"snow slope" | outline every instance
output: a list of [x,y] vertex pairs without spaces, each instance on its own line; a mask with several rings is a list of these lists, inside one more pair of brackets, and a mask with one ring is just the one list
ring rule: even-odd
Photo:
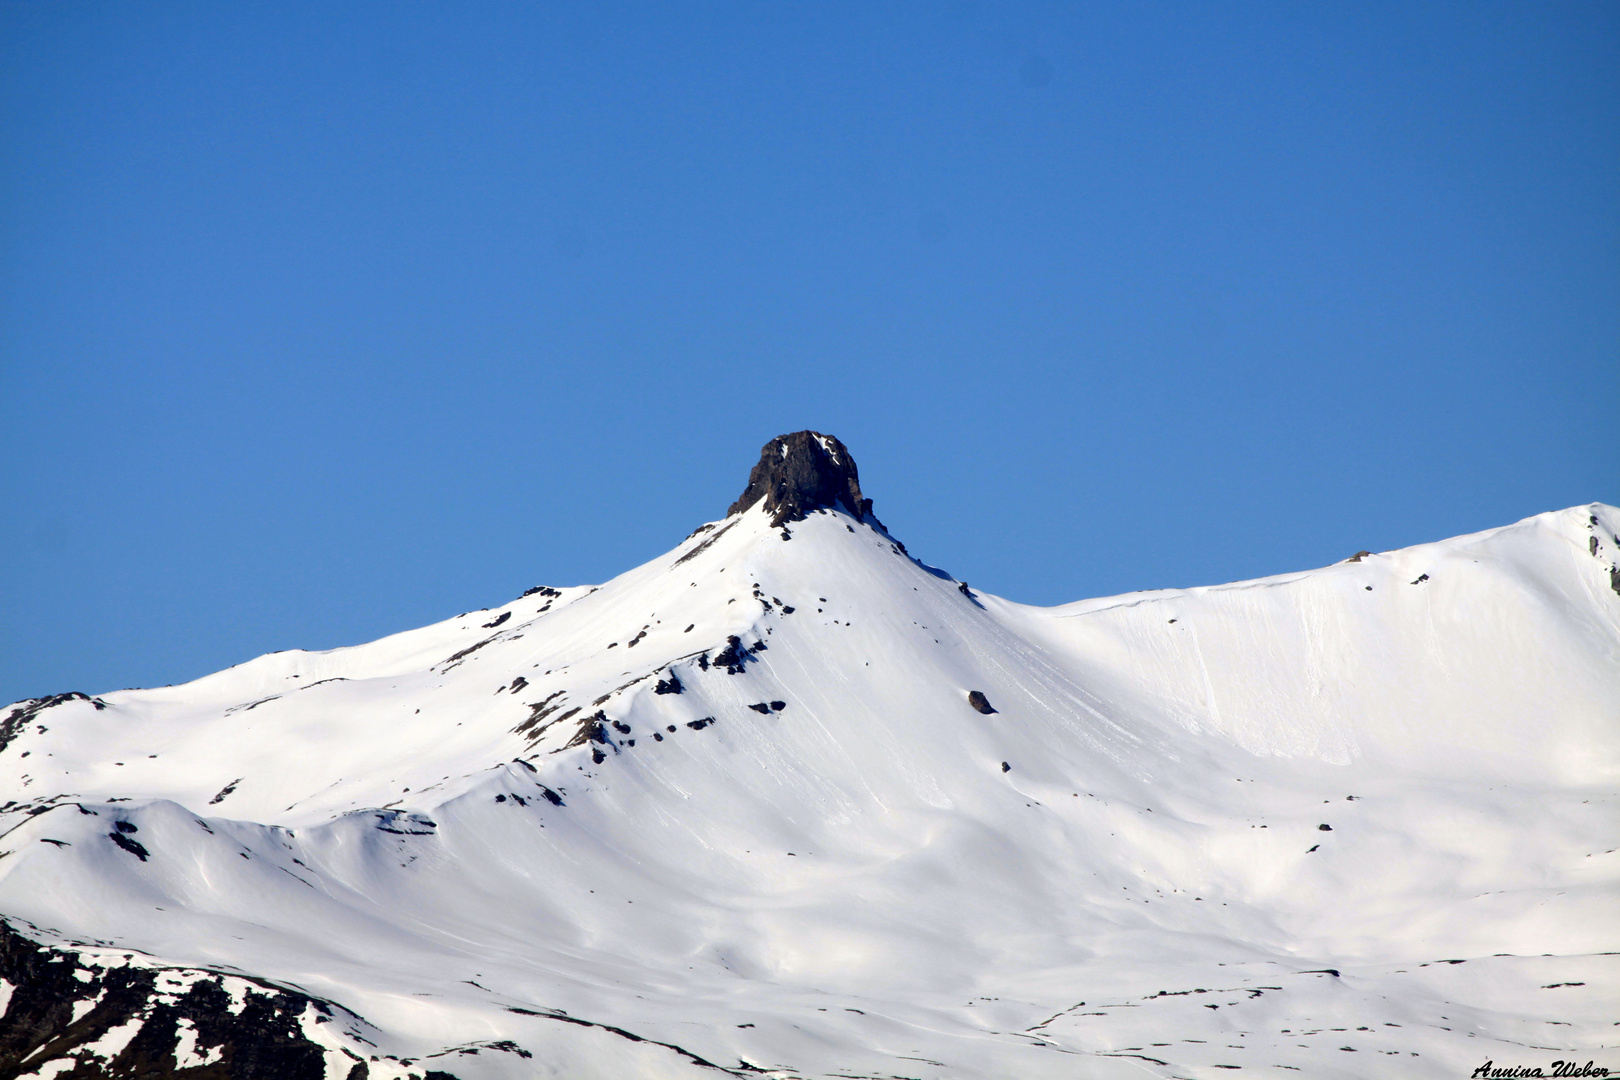
[[[1620,1068],[1615,1032],[1620,731],[1620,510],[1599,504],[1537,516],[1505,528],[1258,581],[1032,608],[981,594],[915,560],[866,513],[837,501],[782,524],[760,503],[701,529],[671,552],[600,587],[550,590],[351,649],[271,654],[183,686],[14,706],[0,727],[0,910],[19,933],[74,957],[87,987],[127,964],[248,978],[338,1006],[344,1021],[300,1020],[333,1077],[689,1077],[717,1075],[965,1077],[1210,1076],[1285,1068],[1315,1077],[1466,1075],[1479,1066],[1575,1060]],[[87,1037],[22,1061],[23,1075],[65,1075]],[[207,1057],[194,1031],[175,1067]]]

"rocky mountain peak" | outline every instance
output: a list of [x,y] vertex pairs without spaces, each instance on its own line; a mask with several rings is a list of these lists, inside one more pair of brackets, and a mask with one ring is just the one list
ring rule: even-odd
[[764,508],[775,526],[803,519],[815,509],[842,509],[858,520],[880,525],[871,513],[872,501],[862,497],[856,463],[846,447],[835,437],[808,430],[778,436],[764,445],[759,462],[752,469],[746,489],[728,510],[728,516],[743,512],[764,499]]

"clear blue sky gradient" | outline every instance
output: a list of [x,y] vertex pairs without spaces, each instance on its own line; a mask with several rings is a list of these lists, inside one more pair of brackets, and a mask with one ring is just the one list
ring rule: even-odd
[[274,649],[351,644],[511,599],[529,585],[599,582],[667,549],[737,496],[763,441],[808,426],[848,442],[879,515],[918,556],[994,593],[1042,604],[1146,588],[1203,584],[1324,565],[1353,553],[1437,539],[1620,493],[1620,4],[1313,4],[98,4],[47,2],[0,7],[0,499],[0,699],[183,681]]

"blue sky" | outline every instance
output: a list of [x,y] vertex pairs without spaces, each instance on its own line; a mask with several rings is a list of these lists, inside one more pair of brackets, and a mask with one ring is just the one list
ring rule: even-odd
[[879,515],[918,555],[989,591],[1035,603],[1278,573],[1470,531],[1589,500],[1620,502],[1620,8],[1613,4],[435,4],[253,5],[48,3],[0,7],[0,591],[0,699],[183,681],[272,649],[347,645],[510,599],[529,585],[598,582],[666,549],[737,496],[762,442],[810,426],[848,442]]

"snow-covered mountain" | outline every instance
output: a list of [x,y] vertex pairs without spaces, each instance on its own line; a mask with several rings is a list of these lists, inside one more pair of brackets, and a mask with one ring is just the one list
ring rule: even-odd
[[1256,581],[1031,608],[986,595],[915,559],[874,517],[845,446],[804,431],[769,442],[739,503],[666,554],[599,587],[537,588],[510,603],[349,649],[271,654],[182,686],[34,699],[0,711],[0,1076],[461,1077],[1208,1077],[1289,1069],[1310,1077],[1465,1076],[1478,1067],[1593,1061],[1619,1070],[1620,899],[1620,510],[1600,504],[1540,515],[1505,528]]

